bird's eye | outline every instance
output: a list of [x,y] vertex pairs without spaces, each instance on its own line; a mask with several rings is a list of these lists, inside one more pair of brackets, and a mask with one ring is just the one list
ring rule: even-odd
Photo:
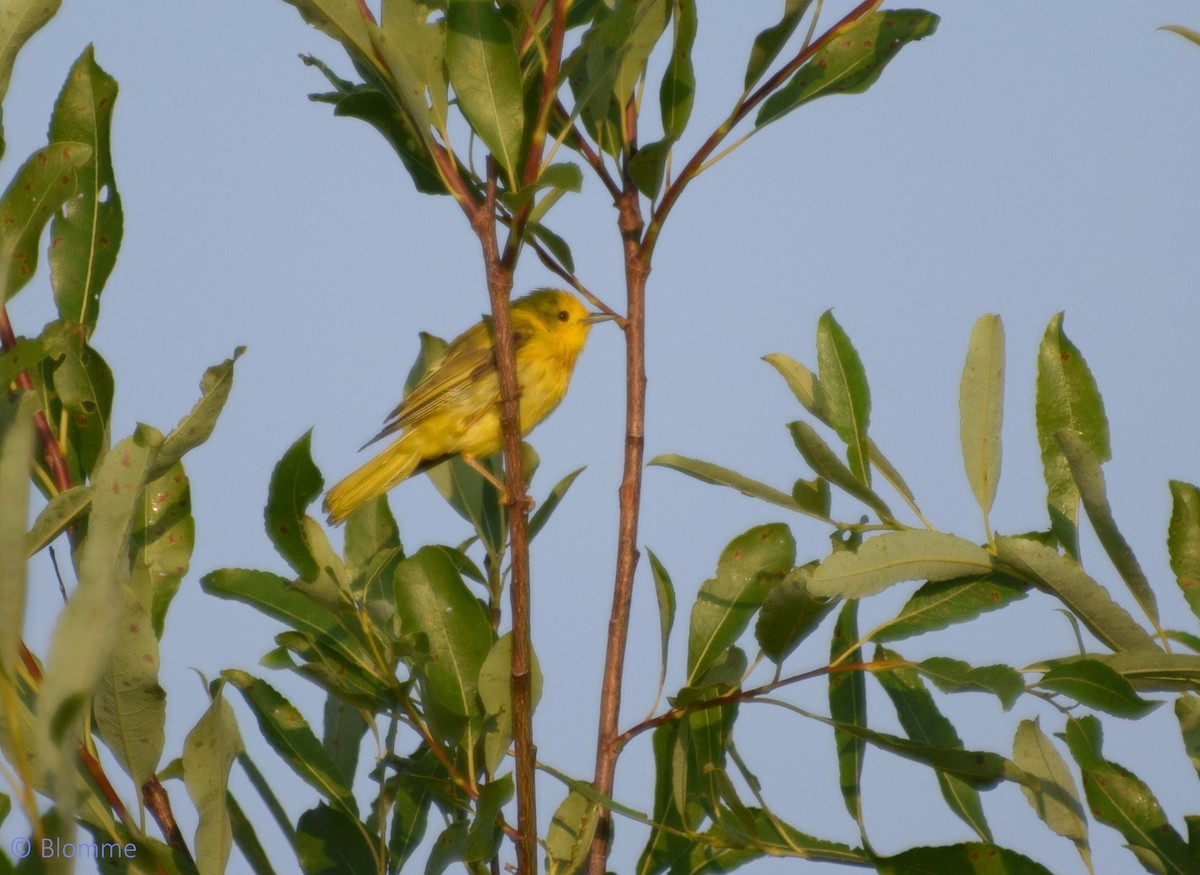
[[569,313],[565,310],[560,310],[557,315],[558,319],[563,322],[567,322],[569,319]]

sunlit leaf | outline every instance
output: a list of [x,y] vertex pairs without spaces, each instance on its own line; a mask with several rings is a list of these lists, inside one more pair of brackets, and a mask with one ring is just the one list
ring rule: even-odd
[[1084,705],[1095,708],[1118,717],[1131,718],[1140,717],[1162,704],[1141,698],[1128,680],[1110,666],[1098,660],[1082,659],[1056,666],[1045,673],[1037,685],[1041,688],[1069,696]]
[[817,387],[819,397],[818,406],[827,414],[829,423],[842,442],[846,444],[849,467],[856,479],[865,486],[870,487],[869,450],[867,444],[867,435],[870,413],[870,395],[864,366],[848,336],[834,318],[831,311],[827,311],[819,318],[817,334],[817,351],[820,378]]
[[822,597],[862,598],[878,592],[898,582],[912,580],[945,581],[991,570],[991,560],[985,550],[970,542],[952,535],[929,531],[909,530],[882,534],[866,540],[857,551],[843,551],[829,555],[813,573],[809,589],[812,594]]
[[923,584],[911,597],[897,616],[874,634],[873,640],[882,643],[899,640],[972,620],[984,613],[999,609],[1012,602],[1024,598],[1029,588],[1028,584],[997,571],[984,574]]
[[1073,841],[1086,860],[1088,853],[1088,823],[1072,773],[1049,737],[1041,730],[1037,720],[1022,720],[1014,738],[1013,761],[1038,781],[1035,786],[1022,786],[1021,790],[1042,821],[1056,833]]
[[799,567],[790,571],[784,581],[770,590],[764,600],[755,629],[755,637],[766,656],[777,664],[782,662],[820,623],[835,606],[836,601],[814,598],[808,590],[809,568]]
[[1200,489],[1191,484],[1172,479],[1169,483],[1172,499],[1172,508],[1167,541],[1171,567],[1175,575],[1180,590],[1195,616],[1200,618]]
[[750,54],[744,80],[744,86],[747,92],[759,81],[767,69],[778,56],[783,47],[791,36],[811,4],[812,0],[785,0],[783,16],[778,23],[762,31],[756,36]]
[[1001,469],[1001,428],[1002,424],[1005,362],[1004,326],[998,316],[987,314],[979,319],[973,328],[960,385],[959,401],[960,435],[965,471],[973,493],[986,519],[994,502]]
[[233,761],[242,750],[242,743],[233,710],[218,691],[209,708],[185,739],[182,757],[184,776],[188,794],[199,815],[195,844],[198,869],[202,875],[218,875],[225,871],[233,841],[232,825],[226,801],[229,774]]

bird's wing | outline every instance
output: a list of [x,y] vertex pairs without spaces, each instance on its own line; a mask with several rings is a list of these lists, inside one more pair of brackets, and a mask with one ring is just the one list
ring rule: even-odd
[[[410,428],[438,412],[457,405],[469,396],[474,395],[490,404],[499,396],[498,378],[495,370],[489,320],[485,320],[469,329],[453,341],[443,356],[389,415],[382,430],[363,447],[400,430]],[[526,341],[527,333],[514,331],[514,342],[517,349]],[[470,415],[471,411],[464,409],[464,415]]]

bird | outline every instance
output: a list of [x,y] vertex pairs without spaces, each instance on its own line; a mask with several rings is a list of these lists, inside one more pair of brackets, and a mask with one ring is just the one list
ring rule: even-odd
[[[494,341],[491,317],[486,316],[455,339],[388,416],[381,431],[360,450],[398,431],[399,435],[383,451],[328,490],[322,505],[330,525],[341,525],[357,507],[389,491],[404,480],[456,455],[504,491],[504,487],[476,460],[500,451],[503,441],[499,411],[499,377],[493,353]],[[511,315],[519,396],[520,431],[523,437],[553,412],[565,396],[578,356],[584,348],[592,325],[616,316],[591,312],[567,290],[538,289],[512,302]]]

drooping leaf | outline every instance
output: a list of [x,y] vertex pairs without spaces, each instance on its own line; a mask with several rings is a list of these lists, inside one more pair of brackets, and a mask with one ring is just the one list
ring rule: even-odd
[[228,777],[233,761],[243,750],[234,712],[218,690],[209,708],[188,735],[184,742],[182,760],[187,792],[199,816],[195,842],[197,868],[202,875],[220,875],[225,872],[233,840],[232,824],[227,804]]
[[573,789],[554,812],[546,837],[547,863],[547,875],[580,875],[584,870],[601,811],[599,806]]
[[995,498],[1001,467],[1001,428],[1002,424],[1005,362],[1004,330],[1000,317],[987,313],[977,321],[972,331],[968,352],[961,380],[959,397],[960,435],[964,464],[969,484],[986,520]]
[[584,471],[586,467],[580,467],[566,475],[556,484],[539,504],[530,518],[529,525],[529,538],[530,542],[541,531],[561,502],[577,477]]
[[991,568],[991,560],[986,551],[969,541],[940,532],[910,530],[881,534],[867,540],[855,551],[842,551],[828,556],[813,573],[809,589],[812,594],[820,597],[864,598],[899,582],[911,580],[944,581],[988,572]]
[[877,859],[876,865],[879,875],[929,875],[933,873],[954,873],[958,875],[1054,875],[1051,871],[1035,861],[1013,850],[990,843],[972,842],[946,846],[923,846],[910,849],[893,856]]
[[1112,600],[1106,589],[1085,573],[1076,561],[1039,542],[1023,538],[1005,536],[996,540],[996,555],[999,562],[1021,578],[1037,585],[1062,600],[1098,639],[1117,650],[1159,650],[1154,641],[1125,609]]
[[755,527],[733,540],[722,552],[715,577],[706,581],[701,587],[691,614],[688,645],[687,686],[698,684],[703,675],[741,635],[771,588],[778,584],[795,563],[795,543],[789,529],[781,523]]
[[[897,667],[886,671],[879,671],[874,674],[892,701],[901,725],[910,739],[935,748],[962,750],[963,745],[953,725],[940,711],[918,675],[912,668]],[[950,809],[985,841],[992,842],[992,835],[984,814],[978,789],[956,775],[938,769],[937,776],[942,795]],[[876,655],[876,660],[903,660],[898,655],[881,647]]]
[[1021,786],[1022,791],[1040,819],[1055,833],[1071,840],[1086,860],[1090,854],[1088,846],[1088,823],[1072,773],[1049,737],[1041,729],[1037,720],[1022,720],[1014,737],[1013,761],[1036,780],[1036,786]]
[[55,242],[49,253],[52,286],[60,320],[84,325],[88,336],[94,329],[99,311],[100,294],[115,264],[123,232],[123,212],[114,174],[110,146],[110,128],[118,83],[96,63],[92,47],[88,46],[72,67],[57,100],[49,131],[50,142],[77,142],[86,144],[91,150],[91,159],[77,170],[79,196],[68,200],[52,221],[51,232]]
[[1079,496],[1066,459],[1056,436],[1060,430],[1067,429],[1076,432],[1100,463],[1110,460],[1109,430],[1102,399],[1091,371],[1079,350],[1066,336],[1062,326],[1063,314],[1059,313],[1050,321],[1039,348],[1036,388],[1036,423],[1047,491],[1047,503],[1052,530],[1068,553],[1078,557],[1078,512]]
[[657,699],[661,694],[666,678],[670,639],[677,607],[675,589],[668,571],[653,551],[647,548],[647,553],[651,568],[659,614],[660,640],[660,673]]
[[697,29],[697,10],[695,0],[672,0],[674,27],[672,50],[660,89],[660,104],[664,135],[673,140],[678,140],[682,135],[690,117],[694,100],[696,83],[691,56]]
[[[512,687],[512,637],[511,632],[500,637],[492,646],[479,671],[478,691],[485,715],[488,719],[485,730],[484,747],[487,774],[496,775],[513,742]],[[530,684],[531,708],[536,709],[542,695],[543,677],[536,654],[532,654]]]
[[[828,696],[837,756],[840,789],[847,811],[855,821],[861,833],[865,834],[861,783],[866,744],[863,738],[845,731],[846,726],[865,728],[867,724],[867,703],[864,671],[853,668],[829,672]],[[844,603],[834,628],[830,648],[830,664],[860,665],[865,662],[861,647],[856,645],[859,640],[857,617],[858,601],[849,600]]]
[[[133,555],[131,586],[137,591],[138,598],[146,604],[155,638],[161,639],[167,611],[188,569],[195,540],[195,522],[191,512],[190,484],[182,465],[178,463],[147,484],[131,540]],[[162,467],[157,459],[149,474]]]
[[1118,529],[1107,497],[1105,479],[1098,460],[1081,437],[1073,430],[1063,429],[1056,434],[1056,439],[1067,461],[1071,475],[1093,528],[1107,554],[1141,608],[1157,627],[1159,621],[1157,601],[1151,586],[1130,546]]
[[66,530],[90,505],[92,496],[90,487],[81,485],[73,487],[53,497],[39,514],[27,536],[25,544],[25,553],[28,558],[43,548]]
[[91,159],[92,151],[86,144],[70,142],[55,142],[34,153],[19,169],[0,200],[0,305],[4,305],[26,285],[36,271],[38,259],[38,245],[42,232],[51,218],[67,200],[75,195],[78,187],[78,171]]
[[756,498],[796,512],[805,512],[789,494],[718,465],[674,454],[662,454],[652,459],[647,465],[666,467],[682,472],[703,482],[732,488],[751,498]]
[[830,94],[863,92],[877,80],[885,67],[905,45],[935,32],[939,17],[923,10],[889,10],[866,15],[838,34],[795,73],[787,83],[764,101],[756,118],[756,127],[762,127],[810,101]]
[[1180,728],[1185,750],[1196,772],[1200,777],[1200,699],[1193,695],[1181,695],[1175,700],[1174,709]]

